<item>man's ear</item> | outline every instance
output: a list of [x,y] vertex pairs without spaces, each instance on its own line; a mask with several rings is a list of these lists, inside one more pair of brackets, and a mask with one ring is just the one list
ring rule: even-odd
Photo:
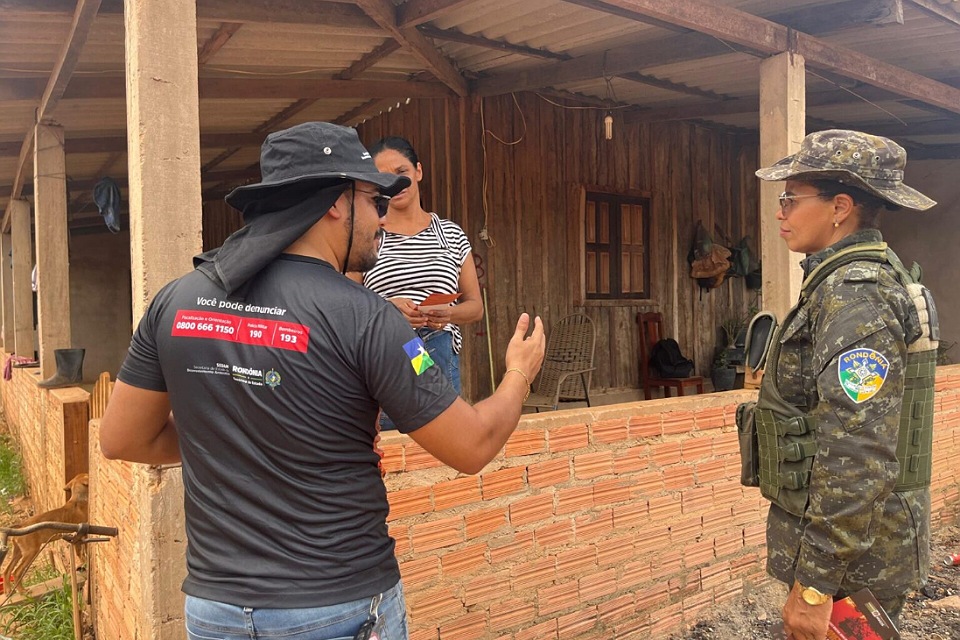
[[348,215],[350,204],[347,194],[349,192],[344,192],[334,203],[327,212],[324,217],[327,218],[339,219]]

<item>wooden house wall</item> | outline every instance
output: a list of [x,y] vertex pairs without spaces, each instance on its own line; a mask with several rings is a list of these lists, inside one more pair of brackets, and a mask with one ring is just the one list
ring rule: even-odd
[[[472,242],[487,299],[495,380],[504,372],[503,355],[520,311],[540,314],[548,328],[566,313],[584,312],[593,319],[597,329],[596,371],[592,387],[602,389],[638,387],[636,312],[656,309],[664,314],[667,332],[676,337],[684,351],[696,361],[696,371],[707,376],[717,344],[719,320],[733,310],[743,312],[760,303],[739,278],[701,295],[689,272],[687,256],[698,219],[713,233],[716,225],[731,244],[748,234],[754,251],[758,250],[757,180],[755,176],[757,149],[755,140],[688,123],[623,125],[616,115],[613,140],[603,139],[603,110],[559,107],[531,93],[478,100],[413,100],[360,126],[361,137],[368,145],[386,134],[408,137],[425,167],[421,190],[424,207],[459,222]],[[580,293],[582,190],[584,185],[649,193],[651,202],[650,259],[652,297],[648,300],[584,301]],[[486,329],[483,322],[466,329],[461,371],[467,396],[477,399],[491,391]],[[484,221],[483,169],[486,165],[486,227],[496,246],[489,247],[478,237]]]
[[[718,326],[725,314],[761,305],[755,293],[746,289],[742,279],[727,280],[719,288],[701,293],[689,273],[687,258],[698,219],[718,240],[734,243],[749,234],[754,252],[758,247],[756,140],[687,122],[625,125],[616,114],[612,141],[603,139],[603,110],[561,107],[532,93],[481,99],[430,99],[410,101],[357,127],[367,146],[388,134],[409,138],[425,167],[421,193],[424,207],[461,224],[471,241],[486,302],[487,318],[465,329],[461,368],[465,395],[475,400],[488,395],[504,371],[503,356],[520,311],[541,315],[547,328],[568,313],[583,312],[592,318],[597,329],[595,389],[635,388],[639,386],[636,313],[650,309],[663,312],[667,334],[677,338],[684,352],[696,362],[696,372],[706,376],[719,339]],[[644,192],[650,197],[650,299],[585,302],[580,292],[583,186]],[[222,203],[205,203],[204,248],[216,246],[239,225],[238,215]],[[485,221],[494,245],[490,247],[478,237]]]

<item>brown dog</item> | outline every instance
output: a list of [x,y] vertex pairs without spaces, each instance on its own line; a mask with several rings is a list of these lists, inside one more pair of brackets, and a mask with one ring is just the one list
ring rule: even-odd
[[[21,528],[40,522],[58,522],[78,524],[86,522],[88,518],[88,497],[89,479],[87,473],[81,473],[69,481],[64,488],[71,493],[68,501],[62,506],[26,519],[16,526]],[[46,543],[62,534],[48,529],[38,531],[22,536],[9,536],[8,541],[11,549],[7,570],[0,575],[8,576],[10,586],[14,585],[22,591],[21,582],[24,574]]]

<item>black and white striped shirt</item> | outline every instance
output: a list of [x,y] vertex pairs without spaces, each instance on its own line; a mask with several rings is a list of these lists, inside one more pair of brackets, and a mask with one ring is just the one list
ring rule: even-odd
[[[462,266],[472,247],[462,229],[453,221],[440,218],[437,214],[431,213],[431,222],[425,229],[412,236],[386,232],[382,238],[378,260],[374,268],[363,274],[363,284],[385,298],[406,297],[418,304],[432,293],[459,293],[459,279]],[[457,325],[450,323],[443,328],[453,334],[453,348],[455,353],[459,353],[462,343],[461,333]]]

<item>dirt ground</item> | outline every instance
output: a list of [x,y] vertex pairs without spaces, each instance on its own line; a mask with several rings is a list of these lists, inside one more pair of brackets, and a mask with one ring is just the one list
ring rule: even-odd
[[[960,640],[960,605],[955,604],[960,598],[960,566],[944,566],[943,561],[947,555],[960,553],[960,526],[952,526],[933,532],[931,563],[931,574],[927,585],[920,591],[910,595],[901,615],[899,629],[903,640]],[[669,640],[770,640],[771,627],[780,620],[780,613],[787,594],[786,585],[772,581],[715,611],[712,616],[701,621],[684,633],[670,636]]]

